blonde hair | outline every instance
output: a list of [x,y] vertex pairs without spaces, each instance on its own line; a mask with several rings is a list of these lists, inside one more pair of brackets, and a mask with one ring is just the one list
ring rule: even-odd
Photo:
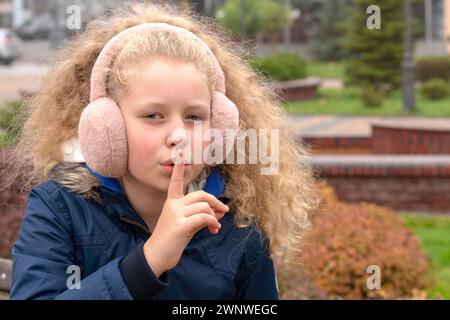
[[[239,108],[241,129],[279,129],[279,171],[273,175],[260,175],[261,164],[224,164],[218,166],[220,171],[226,175],[227,181],[225,193],[232,201],[229,205],[235,213],[235,224],[239,227],[258,226],[270,240],[270,249],[272,257],[290,265],[295,262],[302,240],[309,225],[309,215],[318,205],[318,194],[311,170],[307,164],[306,151],[297,141],[285,111],[280,106],[281,102],[271,83],[261,75],[257,73],[239,56],[242,48],[233,43],[230,36],[209,19],[197,16],[189,10],[181,12],[166,4],[144,4],[132,10],[117,10],[107,21],[91,23],[82,34],[67,43],[53,63],[53,67],[43,80],[39,91],[31,101],[31,106],[22,116],[23,127],[16,147],[9,162],[14,164],[8,169],[9,176],[23,175],[25,180],[21,192],[28,192],[36,185],[51,178],[90,199],[98,200],[97,188],[100,183],[81,165],[64,163],[62,152],[62,143],[77,135],[77,127],[81,112],[89,102],[89,87],[90,73],[97,56],[108,40],[121,31],[135,25],[151,22],[163,22],[188,29],[208,44],[222,67],[225,76],[227,95]],[[125,88],[127,78],[122,71],[124,67],[149,59],[147,55],[177,58],[193,63],[206,74],[212,88],[214,76],[210,63],[204,57],[204,53],[191,43],[182,41],[167,41],[165,35],[145,40],[141,38],[130,41],[112,65],[108,85],[112,95]],[[138,53],[145,47],[145,51]]]

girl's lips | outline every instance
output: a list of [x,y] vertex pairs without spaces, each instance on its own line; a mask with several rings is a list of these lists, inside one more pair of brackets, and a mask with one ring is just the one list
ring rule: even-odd
[[[171,174],[173,171],[174,165],[172,164],[173,165],[167,164],[162,164],[160,165],[164,171],[165,172]],[[184,168],[187,169],[191,166],[188,164],[184,164]]]

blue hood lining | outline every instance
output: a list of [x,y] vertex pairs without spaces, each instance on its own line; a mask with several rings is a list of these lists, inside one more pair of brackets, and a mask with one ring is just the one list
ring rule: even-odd
[[[215,196],[215,197],[219,197],[223,193],[225,188],[226,180],[225,176],[219,173],[219,171],[216,167],[212,167],[210,174],[207,179],[205,186],[203,190]],[[119,193],[123,193],[123,190],[119,182],[116,178],[112,178],[101,175],[92,170],[84,161],[83,166],[87,168],[90,172],[93,175],[99,180],[102,186],[115,192]]]

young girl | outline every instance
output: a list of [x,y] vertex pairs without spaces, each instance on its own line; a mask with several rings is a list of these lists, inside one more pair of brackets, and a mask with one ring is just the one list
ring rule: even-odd
[[[273,260],[292,265],[299,250],[299,243],[308,225],[308,214],[317,204],[312,174],[305,164],[304,151],[296,142],[286,116],[270,84],[252,70],[239,56],[228,36],[210,21],[187,12],[181,13],[169,6],[143,5],[129,11],[117,11],[105,22],[90,23],[86,31],[63,48],[27,112],[10,170],[25,176],[23,190],[28,196],[28,203],[18,239],[13,249],[13,272],[12,299],[279,299]],[[271,146],[259,140],[258,148],[277,149],[277,173],[261,174],[264,164],[219,163],[195,162],[191,154],[195,129],[200,123],[202,139],[201,151],[208,150],[209,128],[229,135],[227,129],[279,129],[279,145]],[[238,155],[237,141],[231,152]],[[250,145],[245,145],[245,154],[251,153]]]

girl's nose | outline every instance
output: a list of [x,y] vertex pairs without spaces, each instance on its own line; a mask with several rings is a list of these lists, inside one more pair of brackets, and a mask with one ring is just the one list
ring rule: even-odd
[[175,128],[170,134],[167,140],[167,143],[169,147],[177,146],[182,147],[186,145],[187,144],[188,132],[183,128]]

